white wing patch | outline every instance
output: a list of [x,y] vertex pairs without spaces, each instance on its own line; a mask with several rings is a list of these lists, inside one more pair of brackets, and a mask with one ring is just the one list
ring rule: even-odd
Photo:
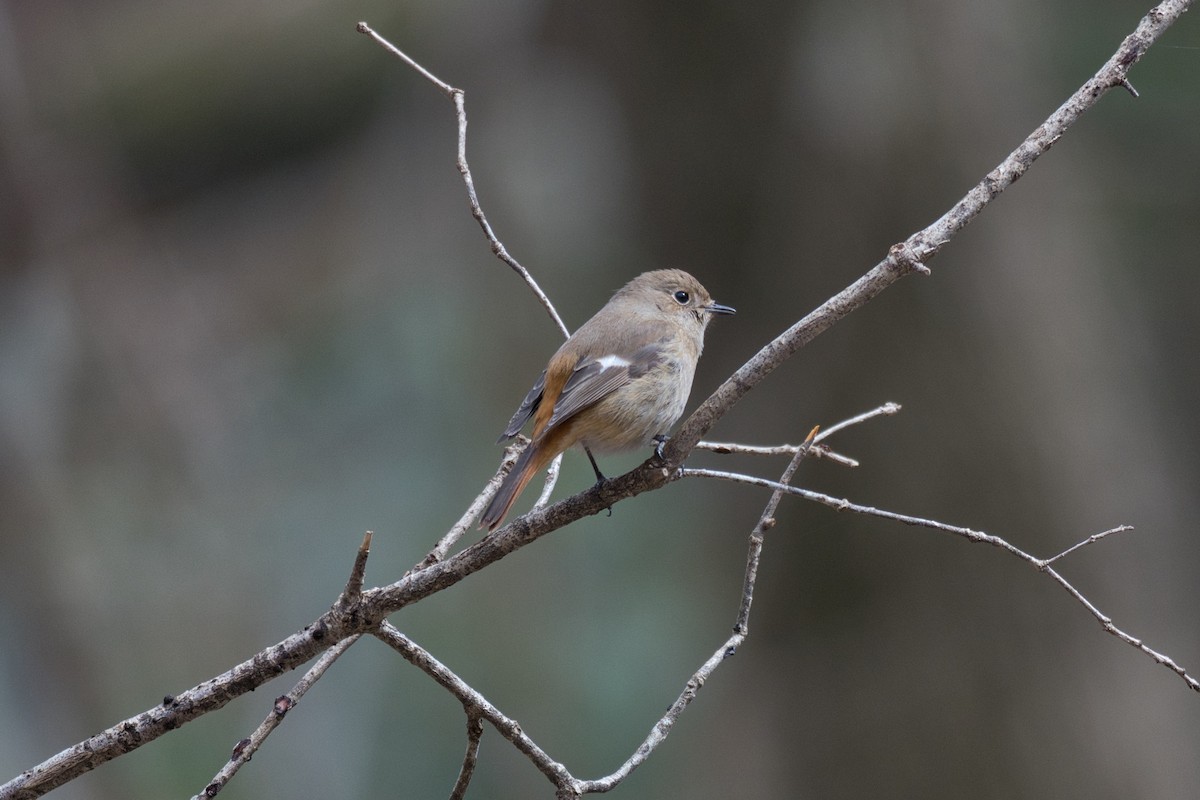
[[610,354],[596,359],[594,363],[599,364],[603,371],[604,370],[621,367],[628,367],[631,363],[629,360],[614,354]]

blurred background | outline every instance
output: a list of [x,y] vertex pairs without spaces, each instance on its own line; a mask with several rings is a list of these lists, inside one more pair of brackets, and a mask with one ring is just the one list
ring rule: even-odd
[[[223,671],[309,623],[336,599],[364,530],[376,531],[368,584],[395,581],[460,515],[501,458],[493,442],[559,339],[547,315],[482,239],[456,171],[453,105],[353,27],[362,18],[468,97],[471,165],[484,207],[501,238],[576,328],[630,277],[651,267],[685,266],[739,314],[712,325],[690,407],[768,340],[949,208],[1103,63],[1151,5],[1109,0],[714,2],[296,2],[0,1],[0,742],[0,783],[85,737]],[[723,419],[710,438],[773,445],[893,400],[904,412],[847,431],[832,443],[861,467],[806,461],[797,482],[863,503],[989,531],[1041,557],[1122,522],[1138,528],[1071,555],[1060,570],[1118,625],[1200,675],[1198,506],[1200,285],[1200,16],[1189,14],[1130,73],[1141,99],[1115,90],[932,263],[933,277],[907,279],[811,344]],[[767,542],[748,644],[715,675],[662,749],[613,794],[620,797],[1195,797],[1200,791],[1200,700],[1178,677],[1109,635],[1057,585],[1001,551],[788,499]],[[737,612],[746,537],[767,498],[759,489],[687,480],[579,522],[392,619],[487,696],[578,776],[600,777],[628,757],[697,666],[724,640]],[[381,644],[362,641],[315,687],[222,797],[446,797],[461,762],[465,720],[456,702]],[[298,675],[289,675],[56,791],[63,798],[183,797],[198,792]],[[489,728],[470,797],[552,797],[547,781]],[[786,461],[696,454],[691,463],[776,477]],[[585,458],[569,455],[556,497],[592,484]],[[611,475],[640,463],[637,454],[603,461]]]

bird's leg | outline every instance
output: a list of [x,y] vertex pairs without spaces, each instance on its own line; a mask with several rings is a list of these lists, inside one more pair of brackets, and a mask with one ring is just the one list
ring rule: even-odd
[[[600,470],[592,453],[588,447],[584,446],[584,450],[588,457],[597,479],[597,481],[594,488],[597,488],[604,484],[607,479]],[[610,505],[606,509],[610,518],[613,512]]]
[[601,472],[593,455],[589,448],[585,446],[584,449],[588,457],[597,479],[597,485],[603,484],[607,479],[605,475]]

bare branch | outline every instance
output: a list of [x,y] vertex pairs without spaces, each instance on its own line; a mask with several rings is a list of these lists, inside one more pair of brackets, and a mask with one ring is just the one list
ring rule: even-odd
[[680,465],[701,437],[745,394],[805,344],[933,256],[997,195],[1013,182],[1112,86],[1119,85],[1128,69],[1190,5],[1190,0],[1165,0],[1140,22],[1134,34],[1129,35],[1108,62],[984,179],[939,220],[891,249],[888,256],[871,270],[762,348],[696,409],[664,447],[664,459],[653,458],[628,473],[546,507],[516,518],[449,560],[409,575],[403,581],[379,589],[371,601],[395,609],[449,586],[507,554],[583,516],[599,513],[623,499],[656,489],[677,478]]
[[472,707],[467,710],[467,746],[462,766],[458,777],[450,795],[450,800],[463,800],[474,773],[478,758],[478,752],[483,732],[483,717],[478,708]]
[[[704,450],[719,454],[738,454],[767,456],[786,455],[794,455],[802,446],[786,444],[770,446],[749,445],[737,443],[721,442],[713,442],[702,440],[696,444],[694,450]],[[829,460],[847,467],[859,467],[858,461],[832,450],[825,445],[813,445],[808,452],[808,456]]]
[[[749,630],[749,617],[757,575],[757,571],[766,532],[776,525],[775,514],[785,492],[777,489],[772,494],[755,528],[750,535],[750,543],[743,589],[743,599],[734,630],[748,636]],[[779,483],[784,486],[789,485],[792,478],[801,461],[806,456],[817,437],[819,428],[814,426],[780,477]]]
[[[327,650],[296,684],[291,691],[275,700],[271,711],[250,737],[240,740],[235,746],[228,762],[193,800],[215,797],[245,763],[249,762],[269,735],[282,721],[285,716],[316,681],[320,679],[337,658],[359,639],[362,634],[353,634],[343,639]],[[374,532],[367,531],[358,549],[346,586],[336,604],[338,608],[345,609],[353,607],[361,598],[366,565]]]
[[[309,626],[226,671],[178,695],[164,697],[162,703],[110,727],[68,748],[0,786],[0,800],[11,800],[38,797],[114,758],[137,748],[209,712],[218,710],[237,697],[302,664],[347,637],[374,624],[373,618],[356,613],[357,605],[349,610],[339,610],[336,606]],[[361,630],[350,630],[357,625]]]
[[[618,770],[600,779],[584,781],[574,778],[564,766],[554,761],[522,732],[518,724],[504,715],[460,678],[388,622],[383,622],[375,635],[388,644],[458,698],[467,710],[469,737],[467,755],[451,798],[462,797],[474,767],[481,727],[476,734],[472,725],[480,719],[487,719],[537,766],[556,785],[559,797],[578,797],[583,794],[609,791],[646,760],[667,737],[679,717],[696,696],[703,684],[724,660],[735,653],[749,634],[749,616],[765,534],[775,523],[774,515],[784,492],[778,489],[772,495],[750,536],[742,595],[733,634],[690,678],[680,696],[654,726],[644,741]],[[818,429],[814,428],[796,451],[780,479],[781,486],[786,484],[815,441]]]
[[406,573],[407,575],[444,560],[451,549],[474,524],[488,503],[498,490],[508,472],[512,469],[520,453],[530,440],[520,435],[515,442],[506,447],[500,464],[496,472],[478,496],[474,499],[460,518],[425,557]]
[[[344,604],[338,603],[309,626],[225,672],[70,747],[0,786],[0,799],[38,797],[105,762],[137,748],[304,663],[348,637],[368,631],[374,633],[387,615],[452,585],[519,548],[586,515],[595,514],[619,501],[659,487],[682,476],[680,465],[701,438],[736,402],[803,346],[907,274],[929,272],[925,264],[1000,193],[1015,181],[1114,85],[1129,88],[1127,73],[1153,43],[1191,6],[1191,0],[1164,0],[1144,17],[1106,64],[939,220],[891,248],[887,257],[856,281],[768,343],[701,404],[666,445],[663,459],[653,458],[621,477],[520,517],[449,558],[414,570],[393,584],[369,590]],[[458,120],[458,165],[468,192],[472,211],[497,255],[522,276],[565,336],[566,327],[528,272],[510,256],[496,237],[480,207],[465,156],[466,118],[463,92],[439,80],[390,45],[385,45],[454,101]],[[1092,612],[1108,631],[1175,671],[1195,690],[1200,687],[1179,665],[1116,628],[1046,562],[1037,562]],[[1020,553],[1001,539],[965,529],[954,529],[962,535]],[[514,722],[510,728],[496,728],[522,750],[531,746]],[[567,772],[542,753],[542,761],[559,787]],[[869,510],[904,523],[940,527],[930,521]],[[859,511],[850,503],[827,498],[836,507]],[[385,44],[364,22],[358,30]],[[685,474],[698,476],[712,471],[690,470]],[[768,489],[783,484],[766,481]],[[805,497],[803,490],[786,489]]]
[[351,573],[339,602],[343,605],[349,605],[357,602],[361,597],[365,573],[366,563],[369,556],[373,535],[373,531],[367,531],[358,549]]
[[274,701],[271,711],[250,737],[240,740],[235,746],[228,762],[193,800],[215,797],[227,784],[243,765],[249,762],[267,738],[283,720],[287,713],[297,705],[303,696],[324,674],[337,658],[360,638],[362,634],[355,634],[344,639],[326,651],[291,690]]
[[455,94],[462,92],[438,78],[373,30],[365,21],[361,21],[355,26],[358,32],[369,36],[379,44],[404,62],[434,85],[449,99],[453,99]]
[[712,478],[783,491],[838,510],[878,517],[908,525],[926,527],[962,536],[974,542],[982,542],[998,547],[1039,566],[1041,562],[1000,538],[970,529],[854,503],[846,499],[840,499],[814,491],[792,486],[785,486],[776,481],[738,473],[708,469],[688,468],[682,475],[689,478]]
[[[778,455],[794,455],[802,448],[806,448],[809,456],[829,459],[846,466],[855,467],[860,466],[858,461],[837,453],[822,445],[813,444],[764,446],[747,445],[735,443],[701,441],[696,444],[695,449],[705,450],[720,454],[742,454],[771,456]],[[841,429],[869,420],[877,416],[897,414],[902,408],[899,404],[889,402],[872,410],[835,424],[824,430],[815,438],[819,443]]]
[[856,281],[771,341],[731,376],[683,423],[666,448],[666,461],[677,466],[708,431],[737,401],[803,346],[900,279],[914,272],[928,273],[922,267],[995,198],[1026,172],[1036,159],[1049,150],[1057,140],[1113,87],[1125,85],[1128,71],[1146,51],[1191,5],[1191,0],[1164,0],[1146,15],[1103,67],[1071,96],[941,218],[891,248],[887,257]]
[[1110,535],[1124,532],[1133,531],[1134,527],[1130,525],[1121,525],[1093,535],[1058,554],[1048,559],[1043,562],[1048,565],[1081,548],[1094,543]]
[[1158,663],[1171,669],[1194,691],[1200,692],[1200,683],[1169,657],[1148,647],[1140,640],[1133,637],[1116,627],[1111,620],[1051,566],[1053,562],[1082,547],[1118,532],[1132,530],[1132,526],[1123,525],[1091,536],[1060,554],[1048,559],[1041,559],[1029,554],[1000,537],[971,529],[858,504],[810,490],[784,485],[774,481],[735,473],[704,469],[688,469],[683,473],[685,477],[707,477],[759,486],[789,493],[839,510],[879,517],[908,525],[928,528],[963,537],[969,541],[985,543],[997,547],[1022,560],[1048,575],[1058,583],[1099,621],[1105,631],[1149,656]]
[[561,453],[553,459],[546,471],[547,475],[542,491],[534,505],[535,509],[544,507],[548,502],[559,477],[561,468],[562,458],[563,453]]
[[570,331],[560,317],[549,298],[542,290],[528,270],[513,257],[495,234],[480,205],[466,156],[467,117],[465,107],[465,94],[462,90],[451,86],[438,78],[373,30],[366,22],[359,22],[356,27],[359,32],[367,35],[435,85],[440,91],[454,102],[458,126],[457,166],[466,187],[472,215],[481,227],[494,254],[498,257],[519,275],[547,311],[564,338],[569,338]]
[[493,725],[499,733],[525,755],[558,787],[567,786],[574,780],[564,766],[556,762],[525,734],[518,723],[505,715],[481,694],[470,686],[427,651],[407,637],[389,622],[384,621],[374,633],[376,637],[391,647],[412,664],[423,671],[460,701],[470,714],[472,710]]
[[[452,547],[469,531],[478,519],[484,508],[498,490],[504,478],[515,464],[516,459],[529,442],[528,438],[521,436],[506,448],[499,467],[482,492],[474,499],[460,518],[425,557],[407,572],[405,576],[444,560]],[[541,494],[534,508],[539,508],[546,505],[559,477],[562,458],[561,454],[551,462],[547,470],[547,477]]]
[[[609,791],[641,765],[667,737],[682,713],[695,698],[706,681],[727,658],[735,654],[749,634],[749,618],[765,534],[775,523],[775,512],[785,491],[777,490],[772,495],[749,537],[742,595],[733,633],[688,680],[682,693],[652,728],[647,737],[624,764],[614,772],[602,778],[580,782],[575,787],[576,795]],[[780,478],[779,485],[785,487],[813,443],[818,430],[814,428],[796,452]]]
[[822,442],[836,433],[848,427],[859,424],[879,416],[898,414],[902,406],[893,402],[887,402],[879,407],[834,424],[823,430],[816,438],[816,442]]

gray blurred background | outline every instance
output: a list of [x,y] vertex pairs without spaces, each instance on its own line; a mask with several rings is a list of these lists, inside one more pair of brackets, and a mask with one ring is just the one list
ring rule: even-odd
[[[395,581],[453,523],[498,463],[495,438],[559,339],[547,316],[481,238],[455,168],[453,106],[353,27],[363,18],[444,79],[467,90],[471,162],[484,207],[501,237],[577,327],[634,273],[661,266],[687,267],[739,315],[713,324],[690,406],[772,336],[878,261],[890,245],[938,217],[1106,60],[1151,2],[1008,0],[749,2],[183,2],[0,1],[0,782],[85,737],[220,672],[307,624],[336,598],[364,529],[377,532],[367,582]],[[1138,526],[1063,561],[1061,571],[1121,626],[1200,675],[1198,504],[1200,276],[1200,17],[1191,13],[1130,74],[1141,100],[1114,91],[932,263],[933,277],[906,280],[808,347],[719,423],[711,438],[773,444],[892,400],[905,411],[846,432],[834,445],[863,463],[857,470],[811,460],[797,478],[803,485],[869,504],[986,530],[1044,557],[1119,522]],[[749,643],[715,675],[663,748],[614,794],[622,798],[1193,797],[1200,793],[1200,699],[1170,672],[1110,636],[1058,586],[997,549],[787,500],[766,546]],[[739,595],[746,537],[767,495],[744,486],[683,481],[548,537],[393,620],[512,716],[550,753],[584,778],[615,770],[730,628]],[[458,704],[381,644],[362,641],[319,683],[222,797],[446,797],[461,760],[464,723]],[[61,798],[183,797],[198,791],[297,676],[292,674],[57,791]],[[546,780],[489,729],[471,797],[552,797]],[[696,454],[691,462],[776,477],[785,461]],[[568,456],[557,497],[591,485],[586,459]],[[613,475],[641,461],[638,454],[604,460]]]

